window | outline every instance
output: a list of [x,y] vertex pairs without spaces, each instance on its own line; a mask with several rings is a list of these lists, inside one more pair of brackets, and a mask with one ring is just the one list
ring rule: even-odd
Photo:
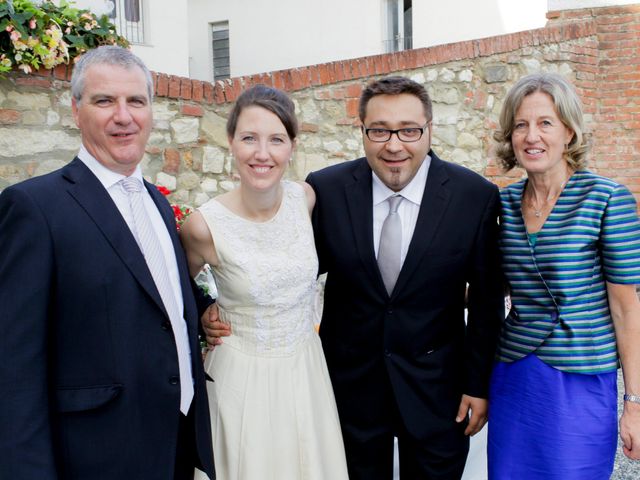
[[144,29],[143,21],[144,15],[143,6],[144,0],[110,0],[114,6],[109,15],[116,26],[117,32],[133,43],[144,43]]
[[385,21],[386,19],[385,31],[384,52],[389,53],[413,48],[412,47],[412,0],[385,0]]
[[214,81],[226,79],[230,77],[230,64],[229,41],[229,28],[228,21],[211,24],[212,38],[213,75]]

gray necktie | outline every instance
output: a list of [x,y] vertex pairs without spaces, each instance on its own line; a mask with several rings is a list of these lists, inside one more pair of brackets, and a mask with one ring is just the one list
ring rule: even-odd
[[180,401],[180,410],[183,414],[187,415],[194,393],[190,359],[190,355],[186,323],[178,307],[174,292],[170,280],[165,258],[159,240],[144,206],[144,185],[136,178],[126,177],[121,182],[128,196],[134,221],[134,229],[133,233],[144,256],[149,269],[170,319],[175,338],[176,347],[178,356],[181,392]]
[[386,288],[389,295],[391,295],[398,277],[402,265],[401,258],[402,234],[402,225],[400,216],[397,211],[403,197],[398,194],[388,198],[389,206],[389,213],[382,226],[378,252],[378,263],[380,272]]

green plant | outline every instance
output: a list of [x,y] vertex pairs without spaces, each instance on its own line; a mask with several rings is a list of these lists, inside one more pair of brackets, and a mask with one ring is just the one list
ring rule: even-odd
[[28,0],[0,0],[0,74],[17,68],[28,74],[41,67],[51,69],[63,63],[67,63],[87,50],[106,44],[112,44],[128,47],[128,41],[116,33],[115,27],[106,15],[98,17],[90,11],[75,8],[70,1],[60,0],[59,5],[50,0],[46,0],[38,3]]

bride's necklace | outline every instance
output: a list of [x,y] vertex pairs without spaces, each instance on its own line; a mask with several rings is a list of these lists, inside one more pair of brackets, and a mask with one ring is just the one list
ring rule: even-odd
[[533,212],[534,216],[537,218],[541,218],[543,212],[549,204],[553,204],[562,192],[570,177],[570,174],[560,186],[556,194],[555,194],[550,198],[544,199],[539,207],[534,204],[533,199],[534,195],[532,185],[529,189],[529,199],[527,205]]

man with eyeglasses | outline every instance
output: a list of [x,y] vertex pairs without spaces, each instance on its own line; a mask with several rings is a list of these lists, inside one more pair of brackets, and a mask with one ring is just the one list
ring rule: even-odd
[[[431,149],[432,129],[432,105],[424,86],[403,77],[387,77],[369,84],[362,93],[359,108],[365,157],[314,172],[307,177],[317,196],[313,219],[321,272],[328,272],[320,333],[338,406],[351,480],[390,480],[393,475],[394,436],[398,441],[401,479],[456,479],[462,476],[469,445],[469,436],[478,432],[486,423],[488,383],[504,306],[497,239],[499,200],[497,187],[466,168],[440,160]],[[468,286],[468,322],[465,326],[465,294]]]

